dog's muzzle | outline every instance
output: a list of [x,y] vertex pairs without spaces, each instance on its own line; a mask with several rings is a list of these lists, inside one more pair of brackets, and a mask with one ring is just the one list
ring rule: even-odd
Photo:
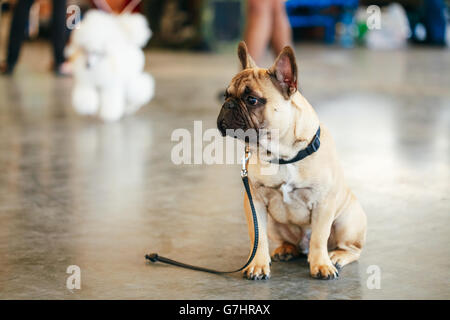
[[226,136],[226,129],[246,129],[245,121],[239,113],[238,108],[239,108],[239,104],[236,100],[232,98],[228,98],[224,103],[217,119],[217,129],[221,132],[222,136]]

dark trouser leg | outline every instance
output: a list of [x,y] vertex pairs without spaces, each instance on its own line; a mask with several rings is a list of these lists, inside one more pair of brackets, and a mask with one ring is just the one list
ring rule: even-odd
[[53,46],[55,68],[57,68],[60,64],[64,62],[64,49],[66,42],[67,38],[68,30],[66,26],[66,0],[53,0],[52,25],[52,33],[51,38]]
[[13,15],[10,32],[9,39],[8,51],[7,56],[7,61],[8,67],[12,69],[15,65],[18,59],[21,46],[25,36],[25,29],[28,21],[30,8],[33,3],[33,0],[19,0],[16,5]]

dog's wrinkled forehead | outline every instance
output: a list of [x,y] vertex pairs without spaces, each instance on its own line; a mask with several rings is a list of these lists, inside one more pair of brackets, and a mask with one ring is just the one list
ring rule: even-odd
[[246,69],[240,72],[235,76],[233,78],[227,90],[228,94],[233,96],[240,97],[249,90],[260,97],[264,96],[264,84],[269,78],[267,70],[263,69],[255,69]]

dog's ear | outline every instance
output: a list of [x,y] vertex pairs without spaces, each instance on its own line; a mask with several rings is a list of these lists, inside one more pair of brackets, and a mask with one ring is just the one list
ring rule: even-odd
[[248,52],[247,46],[246,45],[244,41],[242,41],[239,43],[238,50],[238,56],[240,60],[242,68],[242,69],[255,68],[257,67],[256,64]]
[[296,92],[297,88],[297,66],[294,52],[292,48],[287,45],[281,52],[275,61],[273,65],[269,70],[276,85],[280,90],[284,97],[287,99]]

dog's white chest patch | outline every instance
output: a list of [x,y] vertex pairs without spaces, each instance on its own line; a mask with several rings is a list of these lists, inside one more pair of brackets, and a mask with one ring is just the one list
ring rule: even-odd
[[294,188],[293,184],[287,183],[285,183],[281,185],[280,190],[282,191],[283,197],[283,202],[288,203],[288,204],[292,202],[291,194],[290,194],[294,189]]
[[292,197],[292,193],[295,188],[295,185],[292,180],[296,175],[297,173],[295,167],[290,164],[287,164],[286,166],[288,174],[289,180],[284,183],[280,186],[280,189],[283,195],[283,202],[288,203],[286,204],[291,204],[293,200]]

